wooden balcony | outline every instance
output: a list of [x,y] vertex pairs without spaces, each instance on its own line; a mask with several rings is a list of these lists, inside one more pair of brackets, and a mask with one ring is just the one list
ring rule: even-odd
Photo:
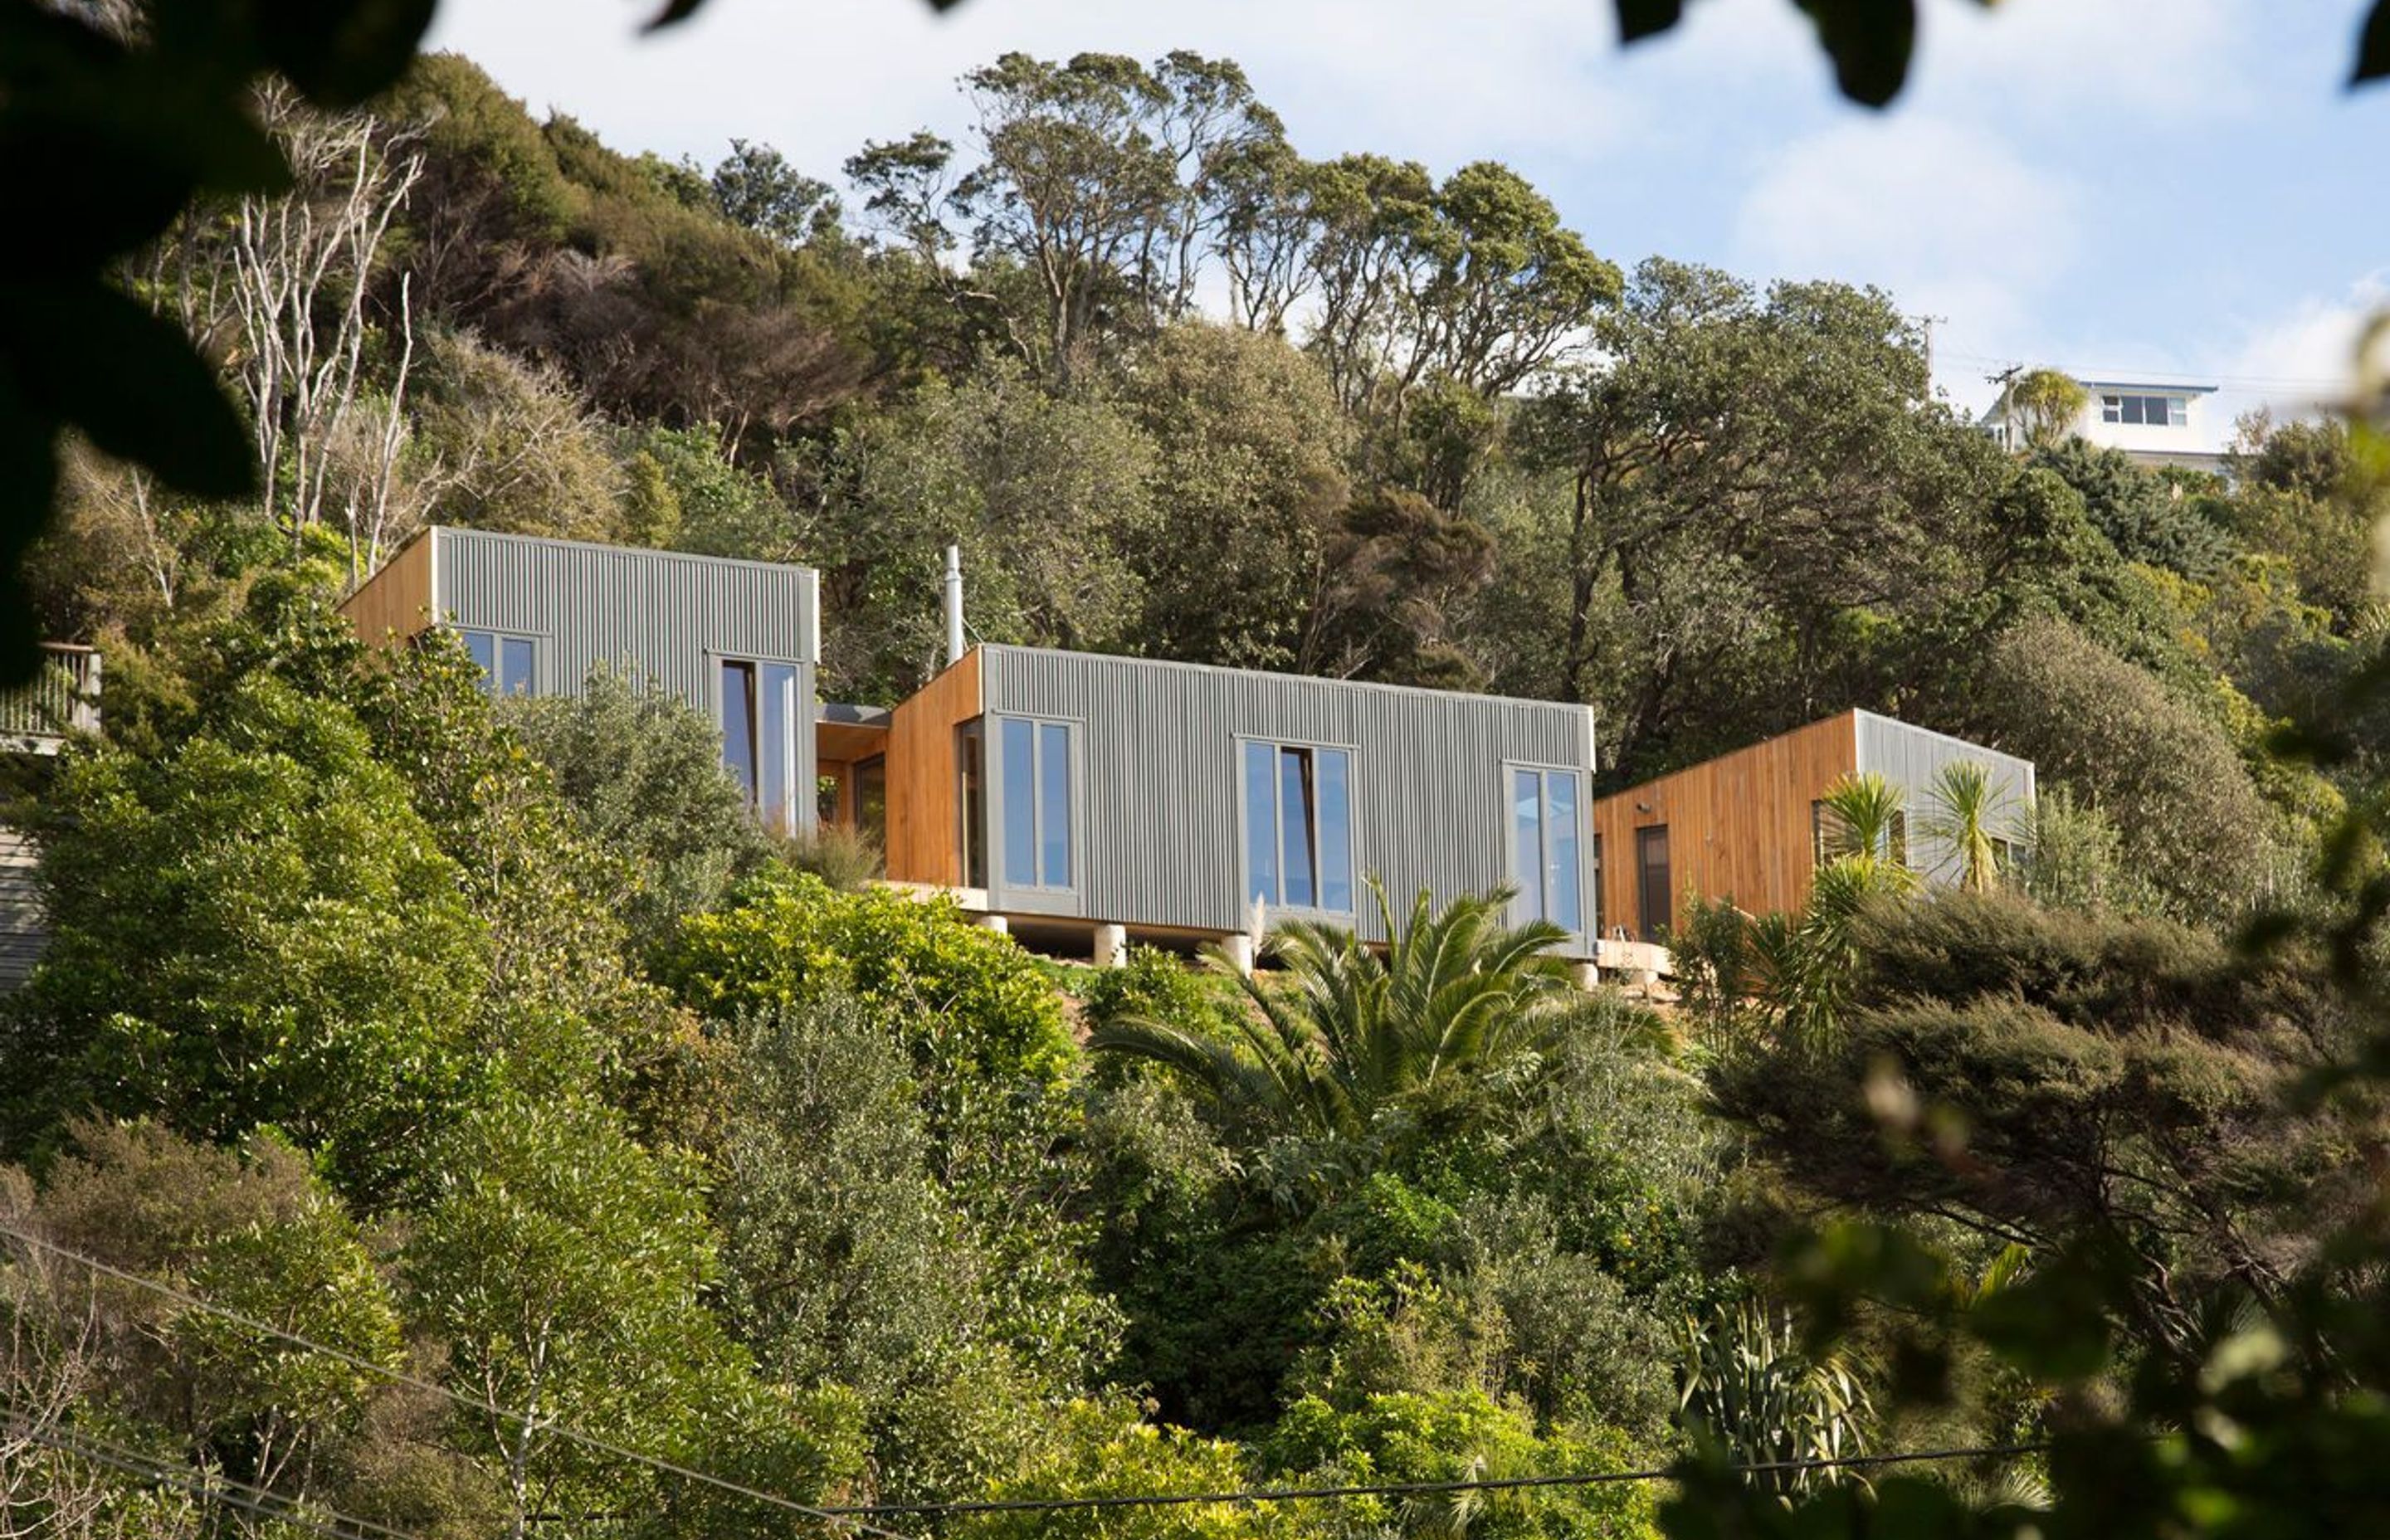
[[96,648],[64,644],[43,644],[43,662],[35,679],[26,686],[0,692],[0,752],[55,755],[71,733],[97,731],[100,725],[101,656]]

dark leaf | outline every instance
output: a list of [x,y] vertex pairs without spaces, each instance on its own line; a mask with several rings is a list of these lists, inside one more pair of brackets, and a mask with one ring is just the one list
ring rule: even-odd
[[2025,1280],[1994,1291],[1972,1309],[1967,1322],[1975,1335],[2010,1363],[2038,1379],[2049,1380],[2082,1380],[2099,1372],[2109,1361],[2111,1346],[2107,1310],[2110,1287],[2102,1270],[2077,1256],[2061,1256],[2049,1262]]
[[395,83],[405,72],[431,20],[435,0],[265,0],[261,8],[260,30],[267,57],[313,103],[328,108],[353,107]]
[[1913,50],[1916,28],[1914,0],[1800,0],[1817,28],[1820,43],[1834,62],[1839,89],[1850,99],[1873,108],[1885,105],[1901,90]]
[[55,441],[58,425],[35,409],[16,388],[6,360],[0,360],[0,688],[30,682],[38,668],[40,633],[22,572],[24,555],[52,520],[57,473]]
[[2376,0],[2361,30],[2356,62],[2350,83],[2354,85],[2390,75],[2390,0]]
[[693,16],[701,6],[703,0],[668,0],[665,7],[648,23],[646,30],[652,32],[679,23]]
[[1671,29],[1678,23],[1682,15],[1682,0],[1616,0],[1621,44],[1629,44]]
[[74,425],[106,453],[143,465],[174,488],[199,496],[239,496],[252,490],[254,471],[250,437],[214,375],[183,332],[126,295],[96,280],[69,283],[24,284],[0,289],[0,355],[25,384],[35,411]]

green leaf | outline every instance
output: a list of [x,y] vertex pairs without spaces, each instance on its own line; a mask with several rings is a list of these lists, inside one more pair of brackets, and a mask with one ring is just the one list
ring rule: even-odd
[[263,0],[258,26],[268,59],[315,105],[330,108],[353,107],[398,82],[412,60],[433,15],[434,0]]
[[207,364],[181,330],[124,294],[96,280],[0,286],[0,357],[15,368],[36,411],[74,425],[103,451],[147,467],[173,487],[194,495],[233,497],[251,492],[255,471],[249,434]]
[[1969,1312],[1968,1326],[1980,1340],[2014,1366],[2043,1380],[2079,1380],[2097,1373],[2106,1366],[2112,1354],[2108,1310],[2114,1282],[2098,1264],[2071,1254],[2054,1259],[2022,1282],[1992,1292]]
[[1903,86],[1915,42],[1916,22],[1914,0],[1799,0],[1816,26],[1821,45],[1834,62],[1839,88],[1846,97],[1870,107],[1883,107]]
[[1682,0],[1616,0],[1621,44],[1630,44],[1672,29],[1680,21],[1682,14]]
[[2360,33],[2357,58],[2350,83],[2352,86],[2390,75],[2390,0],[2377,0],[2368,16]]

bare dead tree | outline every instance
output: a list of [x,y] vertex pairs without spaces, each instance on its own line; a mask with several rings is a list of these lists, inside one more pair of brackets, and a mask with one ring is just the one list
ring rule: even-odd
[[[67,1268],[32,1248],[13,1245],[0,1256],[0,1540],[80,1540],[107,1533],[106,1512],[119,1482],[107,1469],[62,1450],[77,1412],[85,1406],[102,1376],[97,1303],[89,1276],[71,1277]],[[0,1212],[13,1205],[0,1194]]]
[[251,409],[267,517],[285,519],[294,542],[322,520],[335,443],[355,408],[364,374],[367,288],[389,225],[422,171],[422,159],[408,135],[391,134],[367,113],[325,114],[307,109],[285,91],[270,90],[263,114],[282,141],[297,177],[297,189],[280,199],[246,198],[236,207],[232,223],[233,300],[241,323],[241,352],[233,362]]

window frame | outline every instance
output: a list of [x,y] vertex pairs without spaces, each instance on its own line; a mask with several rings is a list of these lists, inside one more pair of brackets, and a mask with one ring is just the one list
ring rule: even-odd
[[[987,834],[990,890],[1026,894],[1077,895],[1085,884],[1084,721],[1075,718],[1015,712],[983,713],[982,763],[983,792],[991,814]],[[1016,792],[1006,769],[1005,728],[1015,721],[1030,726],[1031,761],[1027,807],[1035,880],[1021,881],[1012,875],[1007,822]],[[1047,789],[1046,783],[1047,729],[1060,729],[1065,735],[1063,806],[1068,825],[1063,846],[1068,879],[1060,884],[1046,880]]]
[[[1236,836],[1239,913],[1248,913],[1257,898],[1268,913],[1356,921],[1360,912],[1363,885],[1357,792],[1359,751],[1352,743],[1279,736],[1240,733],[1232,736],[1232,776],[1237,815]],[[1291,750],[1311,754],[1311,805],[1306,811],[1315,903],[1284,903],[1286,890],[1283,753]],[[1341,754],[1344,759],[1343,874],[1351,903],[1342,908],[1325,904],[1329,848],[1319,815],[1321,779],[1317,756],[1324,751]],[[1247,755],[1253,746],[1269,749],[1275,897],[1257,895],[1252,864],[1253,820],[1247,781]]]
[[[1548,882],[1552,867],[1549,782],[1553,776],[1568,776],[1574,782],[1575,871],[1577,926],[1561,926],[1574,940],[1599,936],[1600,924],[1599,834],[1594,826],[1589,772],[1582,766],[1525,761],[1504,761],[1499,781],[1505,864],[1518,891],[1511,903],[1512,924],[1549,918],[1552,906]],[[1515,796],[1517,776],[1531,774],[1538,776],[1536,833],[1540,858],[1536,908],[1527,909],[1528,889],[1525,874],[1519,871],[1519,829]]]
[[[495,702],[517,696],[537,696],[545,693],[542,677],[547,637],[536,633],[485,626],[468,626],[451,622],[448,628],[472,657],[472,640],[480,636],[491,640],[492,664],[482,671],[482,692]],[[508,691],[503,687],[505,650],[509,644],[520,644],[530,650],[528,673],[520,688]]]
[[[768,813],[764,785],[764,749],[761,711],[766,669],[788,669],[793,686],[781,752],[785,763],[785,811],[790,834],[811,827],[817,795],[815,783],[798,773],[799,763],[809,757],[814,700],[809,680],[810,664],[797,659],[709,650],[705,654],[708,690],[713,722],[723,748],[718,760],[747,794],[749,812],[761,823]],[[749,670],[753,698],[748,711],[749,755],[754,784],[749,788],[729,758],[728,675],[735,667]]]

